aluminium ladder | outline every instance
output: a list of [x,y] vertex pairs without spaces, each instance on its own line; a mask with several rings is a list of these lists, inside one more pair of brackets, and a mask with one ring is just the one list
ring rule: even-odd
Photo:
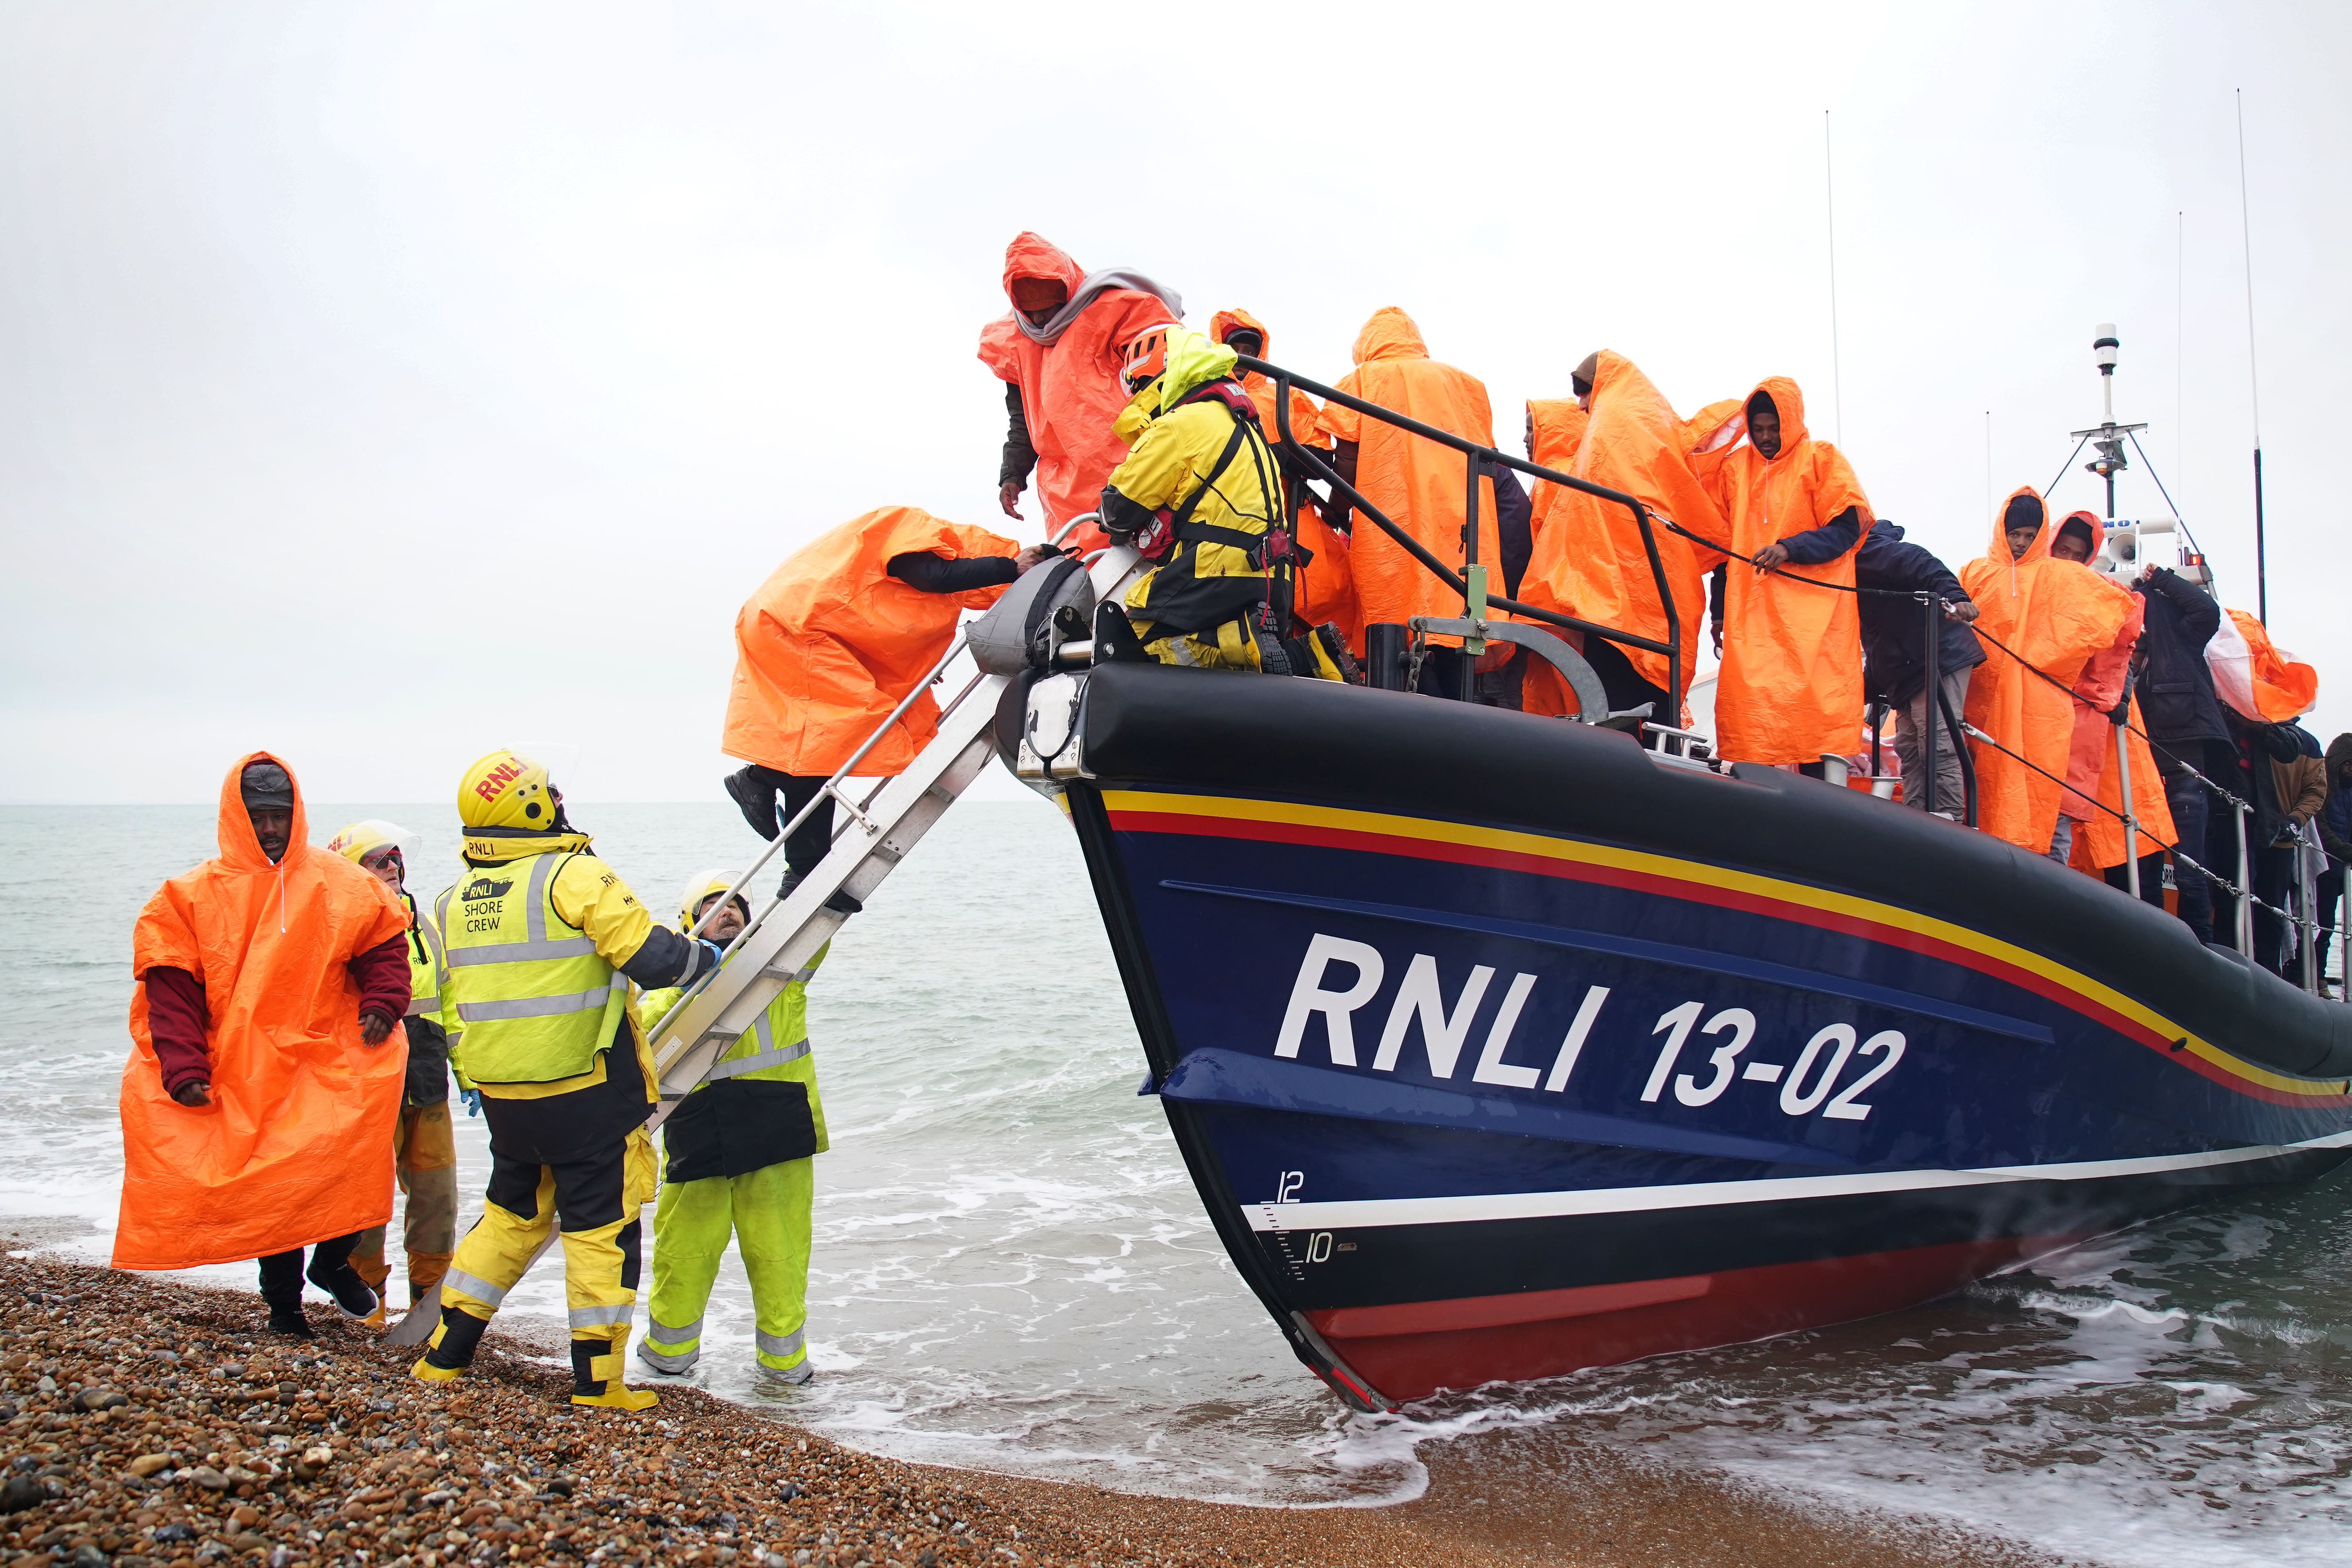
[[[869,736],[693,929],[695,935],[728,900],[740,894],[755,910],[745,930],[727,946],[720,967],[694,985],[649,1032],[658,1078],[660,1100],[645,1126],[656,1130],[704,1079],[725,1050],[753,1025],[785,985],[796,979],[848,917],[827,904],[839,892],[863,903],[996,755],[996,701],[1011,677],[976,672],[942,705],[935,736],[903,772],[854,799],[845,787],[854,771],[965,647],[966,633],[960,630],[946,654]],[[828,856],[784,894],[755,905],[748,889],[817,803],[828,796],[836,803],[838,821]],[[1139,562],[1133,549],[1115,545],[1093,555],[1088,571],[1097,601],[1110,598]],[[394,1346],[422,1343],[440,1320],[437,1290],[431,1306],[411,1310],[384,1338]],[[524,1271],[553,1245],[559,1233],[552,1227]],[[1090,513],[1066,526],[1055,538],[1094,518]]]

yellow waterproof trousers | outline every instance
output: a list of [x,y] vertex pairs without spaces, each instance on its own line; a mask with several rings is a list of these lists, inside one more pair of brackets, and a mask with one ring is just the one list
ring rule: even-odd
[[646,1331],[636,1352],[640,1360],[660,1372],[682,1374],[698,1359],[705,1308],[731,1234],[740,1250],[753,1295],[758,1363],[799,1382],[809,1376],[804,1340],[806,1281],[811,1249],[814,1160],[799,1159],[767,1166],[743,1175],[666,1184],[656,1210],[652,1285]]
[[[395,1127],[395,1167],[399,1189],[404,1196],[404,1238],[411,1305],[428,1301],[449,1264],[455,1245],[457,1208],[457,1173],[452,1122],[446,1100],[436,1104],[404,1105]],[[351,1263],[371,1288],[383,1298],[391,1268],[385,1255],[387,1226],[376,1226],[362,1234],[354,1247]]]
[[568,1316],[577,1363],[583,1342],[609,1347],[610,1369],[598,1368],[594,1380],[619,1379],[618,1353],[630,1331],[639,1272],[640,1211],[656,1187],[656,1161],[650,1134],[640,1125],[620,1141],[585,1159],[555,1165],[527,1164],[495,1153],[482,1215],[460,1242],[442,1285],[441,1301],[487,1321],[492,1317],[552,1228],[558,1226],[563,1249]]

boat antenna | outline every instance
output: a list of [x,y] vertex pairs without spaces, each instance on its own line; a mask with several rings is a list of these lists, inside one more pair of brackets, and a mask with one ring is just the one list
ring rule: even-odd
[[1993,494],[1992,420],[1991,412],[1989,408],[1984,415],[1985,491],[1985,514],[1990,515]]
[[2247,186],[2242,89],[2235,90],[2241,172],[2242,234],[2244,248],[2249,330],[2249,364],[2254,442],[2253,450],[2258,620],[2267,624],[2265,526],[2263,474],[2263,458],[2259,419],[2259,384],[2255,345],[2255,317],[2251,257],[2250,207]]
[[2176,213],[2176,437],[2185,437],[2185,212]]
[[1826,223],[1828,237],[1830,299],[1832,339],[1833,416],[1837,445],[1843,448],[1842,417],[1842,366],[1839,345],[1834,230],[1833,165],[1831,137],[1830,110],[1824,109],[1824,124]]

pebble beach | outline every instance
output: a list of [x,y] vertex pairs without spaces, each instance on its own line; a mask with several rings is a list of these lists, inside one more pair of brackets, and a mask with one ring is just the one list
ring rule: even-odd
[[1059,1565],[1452,1564],[1461,1568],[1545,1563],[1629,1568],[1739,1562],[1743,1568],[2029,1564],[2048,1560],[1982,1542],[1921,1535],[1895,1521],[1829,1517],[1730,1489],[1636,1475],[1596,1452],[1579,1500],[1504,1495],[1471,1468],[1443,1479],[1425,1500],[1388,1509],[1272,1509],[1118,1493],[1086,1485],[929,1468],[866,1454],[688,1387],[662,1387],[659,1408],[640,1415],[571,1408],[560,1347],[494,1332],[462,1384],[419,1385],[406,1375],[408,1357],[315,1300],[310,1342],[265,1334],[253,1296],[28,1257],[20,1237],[0,1268],[0,1419],[6,1468],[0,1483],[0,1564],[11,1567],[185,1563],[427,1568],[498,1563],[736,1563],[768,1568],[1055,1568]]

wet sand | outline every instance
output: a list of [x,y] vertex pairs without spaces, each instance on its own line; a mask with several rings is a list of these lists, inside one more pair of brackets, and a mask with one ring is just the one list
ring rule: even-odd
[[[1541,1469],[1515,1461],[1507,1435],[1466,1438],[1430,1450],[1431,1489],[1419,1501],[1381,1509],[1271,1510],[1124,1494],[1085,1486],[924,1467],[856,1453],[782,1422],[687,1388],[662,1388],[659,1408],[639,1415],[572,1408],[554,1325],[492,1331],[472,1375],[457,1385],[420,1385],[406,1375],[409,1360],[315,1301],[311,1342],[267,1335],[257,1298],[81,1266],[10,1258],[0,1264],[0,1564],[209,1561],[435,1567],[490,1562],[730,1563],[773,1568],[968,1564],[1570,1564],[1609,1568],[1737,1563],[1741,1568],[2024,1568],[2051,1559],[1911,1521],[1829,1511],[1699,1474],[1653,1469],[1599,1447],[1549,1447]],[[24,1225],[8,1246],[22,1250],[55,1238]]]

